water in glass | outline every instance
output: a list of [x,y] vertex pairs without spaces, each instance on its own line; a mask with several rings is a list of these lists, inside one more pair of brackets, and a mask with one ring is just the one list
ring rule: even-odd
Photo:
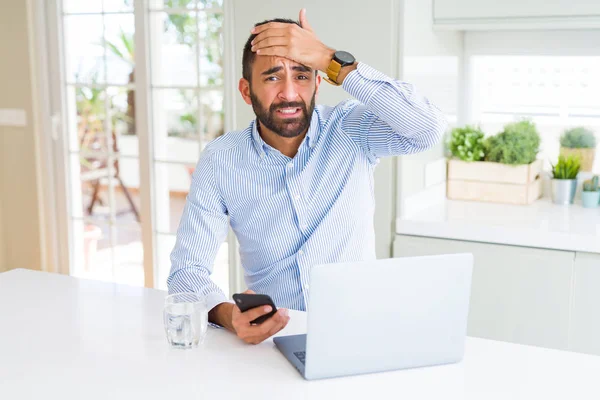
[[184,349],[196,347],[202,342],[206,334],[208,322],[206,306],[204,298],[196,294],[190,293],[181,293],[168,296],[165,300],[164,315],[164,322],[167,339],[174,348],[179,348]]

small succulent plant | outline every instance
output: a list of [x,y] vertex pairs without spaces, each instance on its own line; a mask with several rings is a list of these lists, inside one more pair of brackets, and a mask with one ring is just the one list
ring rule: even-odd
[[588,192],[596,192],[600,191],[599,181],[599,177],[597,176],[592,177],[594,178],[584,181],[583,186],[583,191]]
[[577,175],[579,172],[581,165],[579,156],[573,155],[567,157],[560,155],[557,164],[552,166],[552,173],[554,179],[576,179]]

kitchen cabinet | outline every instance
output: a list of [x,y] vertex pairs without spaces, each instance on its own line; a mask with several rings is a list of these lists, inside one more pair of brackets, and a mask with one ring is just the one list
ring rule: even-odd
[[594,0],[506,0],[502,1],[492,0],[433,0],[433,25],[437,28],[464,30],[474,29],[478,30],[501,29],[517,29],[538,28],[545,29],[560,28],[569,29],[576,28],[587,29],[600,27],[600,1]]
[[[397,235],[394,244],[394,257],[414,256],[468,252],[474,255],[474,265],[468,325],[468,335],[478,337],[558,349],[569,349],[569,324],[575,252],[552,250],[466,241],[402,235]],[[593,310],[585,306],[589,294],[582,293],[579,309],[582,319]],[[594,276],[589,270],[592,266],[582,263],[581,272],[587,278],[594,278],[600,282],[600,272],[594,271]],[[577,343],[584,348],[592,338],[582,333]],[[599,299],[600,294],[596,294],[594,298]],[[598,329],[600,325],[596,323],[594,328]]]
[[575,259],[572,306],[571,325],[569,340],[569,349],[575,351],[600,355],[600,254],[577,252]]

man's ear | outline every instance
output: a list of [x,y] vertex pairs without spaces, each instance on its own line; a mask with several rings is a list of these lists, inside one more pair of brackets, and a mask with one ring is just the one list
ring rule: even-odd
[[322,78],[320,74],[318,73],[317,72],[315,87],[315,97],[317,97],[319,93],[319,88],[322,81]]
[[250,95],[250,83],[245,78],[241,78],[239,82],[238,88],[244,100],[248,105],[252,105],[252,103]]

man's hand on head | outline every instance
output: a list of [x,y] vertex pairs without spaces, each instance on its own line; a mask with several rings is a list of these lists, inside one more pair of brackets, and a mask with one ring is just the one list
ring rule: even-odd
[[335,50],[328,47],[319,40],[306,18],[306,9],[301,9],[299,20],[302,27],[292,24],[281,23],[273,22],[255,27],[250,32],[257,35],[252,42],[252,49],[257,55],[276,56],[283,57],[316,70],[325,72],[329,64],[333,57]]

